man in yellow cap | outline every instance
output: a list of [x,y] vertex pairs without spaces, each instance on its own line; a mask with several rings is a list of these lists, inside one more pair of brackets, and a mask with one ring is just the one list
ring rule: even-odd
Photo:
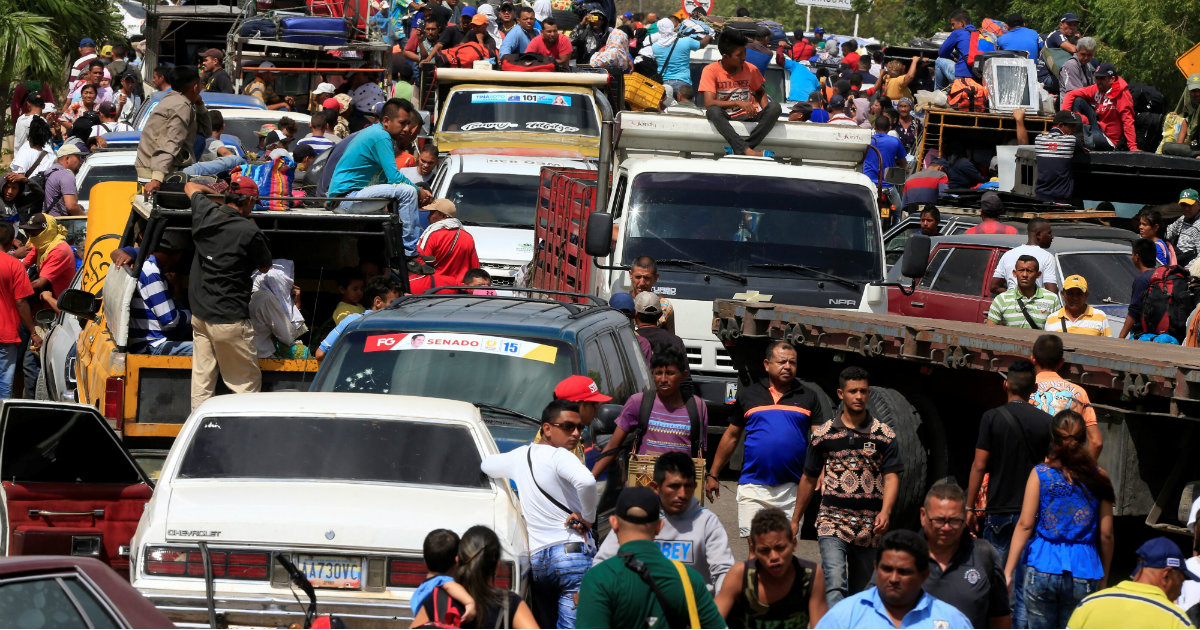
[[1200,194],[1194,189],[1190,188],[1182,191],[1178,203],[1182,216],[1168,226],[1165,235],[1166,240],[1170,241],[1176,248],[1178,264],[1187,267],[1200,250],[1200,224],[1197,220],[1200,216]]
[[1088,293],[1088,286],[1085,278],[1080,275],[1071,275],[1064,282],[1062,296],[1063,307],[1047,318],[1045,328],[1047,332],[1063,332],[1107,337],[1111,336],[1109,324],[1106,314],[1102,311],[1094,308],[1087,303]]
[[1193,143],[1200,142],[1200,73],[1195,73],[1187,77],[1187,88],[1190,98],[1183,99],[1176,113],[1184,118],[1184,123],[1174,141],[1184,143]]

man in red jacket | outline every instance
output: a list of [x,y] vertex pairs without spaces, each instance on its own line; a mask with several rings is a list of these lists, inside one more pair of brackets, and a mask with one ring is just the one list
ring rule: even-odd
[[1114,66],[1110,63],[1102,63],[1095,73],[1095,84],[1068,92],[1063,98],[1061,110],[1074,111],[1084,116],[1091,126],[1090,136],[1085,132],[1085,140],[1089,149],[1098,150],[1121,150],[1138,151],[1134,122],[1133,101],[1126,81],[1118,76]]

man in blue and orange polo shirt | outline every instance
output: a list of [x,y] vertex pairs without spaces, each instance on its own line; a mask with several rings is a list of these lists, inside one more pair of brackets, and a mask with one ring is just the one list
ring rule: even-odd
[[705,490],[710,502],[719,496],[718,474],[731,456],[743,431],[745,432],[745,455],[737,493],[739,532],[744,539],[749,537],[751,520],[757,512],[767,507],[778,507],[790,515],[795,508],[798,483],[802,475],[811,425],[828,419],[832,413],[808,387],[796,380],[797,352],[789,343],[778,341],[768,345],[764,362],[768,377],[739,391],[730,416],[729,425],[721,440],[706,479]]

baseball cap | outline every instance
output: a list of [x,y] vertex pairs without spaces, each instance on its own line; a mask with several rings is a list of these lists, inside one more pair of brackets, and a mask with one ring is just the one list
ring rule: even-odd
[[813,30],[814,34],[824,34],[826,30],[822,28],[822,27],[818,27]]
[[940,166],[944,168],[949,168],[950,164],[947,159],[941,158],[936,158],[931,161],[931,165]]
[[[631,12],[626,12],[622,14],[622,17],[628,20],[633,18],[633,13]],[[505,3],[508,4],[512,4],[510,3]]]
[[633,296],[626,292],[620,292],[612,295],[609,301],[609,306],[612,308],[622,312],[627,316],[632,316],[636,313]]
[[485,15],[481,14],[476,14],[471,20],[471,24],[476,26],[481,25],[485,25],[488,23],[488,19]]
[[981,198],[981,212],[986,211],[999,213],[1003,212],[1003,204],[998,194],[990,191],[983,194]]
[[656,315],[660,315],[662,311],[660,299],[656,294],[650,291],[643,291],[634,298],[635,310],[637,314]]
[[211,48],[201,52],[199,56],[203,58],[209,58],[209,57],[217,59],[219,61],[223,60],[224,56],[224,51],[215,48]]
[[314,91],[314,94],[331,94],[335,93],[336,89],[331,83],[323,82],[318,84]]
[[465,17],[470,17],[475,15],[477,11],[475,7],[471,6],[464,6],[461,11],[460,18]]
[[112,46],[107,44],[102,47],[100,52],[100,56],[105,57],[112,55]]
[[1013,13],[1008,16],[1005,21],[1006,25],[1011,28],[1018,26],[1023,26],[1025,22],[1022,15],[1018,13]]
[[1187,568],[1185,559],[1179,547],[1172,541],[1165,537],[1156,537],[1145,542],[1135,553],[1139,560],[1134,570],[1135,575],[1142,567],[1151,568],[1172,568],[1181,571],[1188,580],[1195,581],[1200,581],[1200,577]]
[[1053,125],[1073,124],[1077,125],[1081,121],[1075,112],[1068,110],[1061,110],[1054,115]]
[[80,48],[87,47],[95,47],[95,41],[91,38],[82,38],[79,45]]
[[1117,76],[1117,72],[1114,65],[1106,62],[1101,64],[1094,73],[1094,77],[1110,77]]
[[340,111],[341,107],[340,102],[335,98],[331,97],[326,99],[322,103],[322,108],[329,110],[335,110]]
[[260,194],[258,187],[252,179],[244,176],[236,176],[232,179],[229,191],[232,193],[255,196]]
[[1063,285],[1063,291],[1074,289],[1078,289],[1087,294],[1088,288],[1087,281],[1083,276],[1076,274],[1066,278]]
[[1069,12],[1063,14],[1059,22],[1078,22],[1080,21],[1076,14]]
[[61,158],[73,155],[82,155],[83,152],[73,143],[67,142],[56,152],[56,158]]
[[1190,92],[1190,90],[1195,90],[1200,89],[1200,73],[1188,76],[1187,81],[1187,88]]
[[255,132],[257,134],[255,135],[266,136],[273,131],[277,131],[277,126],[274,124],[268,123],[262,125],[259,130]]
[[277,144],[281,143],[283,139],[279,131],[271,131],[266,134],[264,142],[264,147],[270,147]]
[[46,103],[43,108],[43,114],[57,113],[56,106],[52,103]]
[[456,205],[448,199],[443,198],[435,199],[426,206],[422,208],[423,210],[440,212],[448,217],[456,217]]
[[1189,188],[1181,191],[1178,203],[1188,205],[1194,205],[1200,198],[1200,193],[1198,193],[1196,189]]
[[515,9],[515,5],[509,1],[505,1],[500,4],[500,11],[510,11]]
[[117,112],[116,105],[109,101],[104,101],[106,102],[101,103],[97,108],[98,113],[105,115],[115,115]]
[[20,224],[19,226],[22,230],[31,231],[29,230],[41,231],[47,228],[47,219],[45,213],[38,213],[31,216],[28,222]]
[[555,399],[563,399],[576,402],[596,402],[600,403],[609,402],[612,398],[599,392],[598,387],[594,380],[586,376],[578,375],[572,375],[558,383],[554,390]]
[[844,97],[840,94],[834,94],[829,100],[828,106],[832,109],[839,109],[845,106],[845,101]]
[[[623,489],[617,499],[615,513],[618,518],[629,523],[640,524],[646,524],[658,522],[661,518],[661,503],[658,495],[647,487],[638,486]],[[631,509],[640,509],[643,514],[630,514]]]
[[257,66],[258,72],[266,71],[273,74],[278,74],[278,70],[268,70],[276,67],[272,62],[268,61],[264,61]]

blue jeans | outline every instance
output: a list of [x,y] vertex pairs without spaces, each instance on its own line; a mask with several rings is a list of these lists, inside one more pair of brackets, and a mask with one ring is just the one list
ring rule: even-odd
[[940,90],[948,86],[954,82],[956,71],[956,62],[948,58],[938,58],[935,63],[935,73],[934,82],[935,90]]
[[24,398],[31,399],[36,399],[36,382],[41,370],[39,351],[30,350],[29,345],[32,336],[22,323],[19,331],[22,342],[22,354],[21,359],[24,376]]
[[[982,531],[982,538],[992,544],[998,554],[1002,568],[1006,564],[1011,544],[1012,535],[1019,518],[1019,514],[986,515]],[[1013,578],[1013,587],[1010,592],[1010,605],[1012,609],[1012,616],[1013,628],[1024,628],[1024,622],[1026,618],[1025,603],[1023,595],[1024,588],[1025,562],[1018,562]]]
[[574,596],[578,593],[584,574],[591,566],[596,551],[590,550],[579,553],[566,553],[562,544],[541,549],[531,555],[532,585],[535,618],[541,628],[574,628],[576,620],[576,607]]
[[157,346],[151,347],[149,354],[157,356],[191,356],[193,353],[193,341],[174,341],[168,340],[161,343]]
[[680,87],[686,85],[690,86],[691,84],[686,81],[678,80],[666,80],[662,83],[671,87],[672,89],[672,97],[677,101],[679,100],[678,96]]
[[850,595],[862,591],[868,583],[873,573],[875,552],[874,548],[866,547],[846,542],[835,536],[819,536],[818,541],[822,567],[825,575],[826,600],[830,607]]
[[417,188],[407,184],[380,184],[366,187],[360,190],[349,193],[341,203],[335,208],[335,212],[353,214],[366,214],[377,213],[388,204],[384,201],[366,201],[354,202],[354,198],[381,198],[394,199],[397,203],[397,208],[403,231],[403,243],[406,253],[410,256],[416,256],[418,239],[420,234],[418,224],[419,219],[417,206],[418,196]]
[[0,399],[7,399],[12,398],[12,389],[15,377],[16,369],[21,352],[21,343],[0,343]]
[[1072,613],[1083,598],[1098,590],[1099,580],[1076,578],[1069,572],[1058,574],[1043,573],[1032,568],[1028,568],[1024,580],[1024,594],[1027,623],[1024,627],[1031,628],[1065,628]]
[[214,176],[229,172],[234,168],[247,163],[243,157],[236,155],[231,155],[204,162],[198,162],[182,169],[182,172],[190,176]]

